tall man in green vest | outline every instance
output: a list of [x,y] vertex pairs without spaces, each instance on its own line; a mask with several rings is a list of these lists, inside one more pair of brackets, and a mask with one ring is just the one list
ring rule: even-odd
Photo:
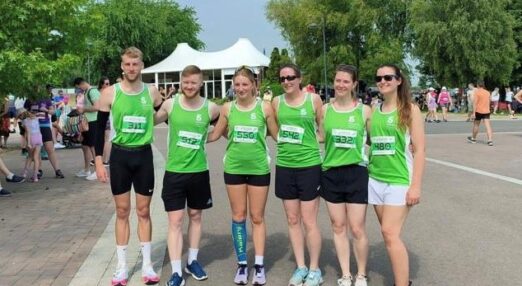
[[159,278],[153,269],[151,261],[151,222],[149,208],[154,187],[154,170],[151,144],[153,140],[153,132],[154,124],[153,120],[154,108],[161,105],[161,95],[155,87],[149,87],[141,81],[141,70],[143,69],[142,52],[133,46],[124,50],[121,56],[121,68],[123,72],[123,81],[104,89],[99,100],[99,110],[97,120],[97,130],[95,146],[96,157],[95,161],[97,178],[102,182],[108,182],[107,172],[102,161],[104,141],[104,130],[110,113],[113,132],[110,171],[110,182],[116,209],[116,222],[115,226],[118,264],[112,279],[112,286],[122,286],[127,284],[128,276],[128,269],[126,263],[126,253],[130,231],[129,221],[130,207],[130,191],[132,185],[136,194],[136,208],[138,219],[138,234],[143,258],[142,271],[142,277],[145,284],[155,284],[159,282]]
[[207,274],[197,260],[201,232],[201,224],[202,210],[212,207],[212,201],[208,165],[205,147],[209,125],[219,117],[219,109],[217,105],[200,96],[200,91],[203,84],[203,73],[197,66],[189,65],[181,72],[181,92],[172,98],[167,99],[155,115],[155,124],[168,120],[169,128],[168,156],[163,184],[162,196],[169,220],[168,239],[168,246],[172,269],[172,275],[166,286],[182,286],[185,282],[182,277],[181,264],[183,233],[182,229],[185,205],[187,205],[187,211],[189,218],[188,237],[189,241],[188,260],[184,271],[197,280],[204,280],[208,278]]

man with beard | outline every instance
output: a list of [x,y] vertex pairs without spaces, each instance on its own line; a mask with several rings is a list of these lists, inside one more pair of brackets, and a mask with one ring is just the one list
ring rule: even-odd
[[[161,105],[161,96],[158,90],[143,83],[141,79],[141,71],[144,67],[142,51],[134,47],[129,47],[122,52],[121,59],[121,68],[123,72],[123,78],[121,82],[104,89],[99,100],[99,110],[97,120],[97,130],[104,130],[110,113],[114,133],[110,161],[110,183],[117,213],[115,229],[117,249],[118,264],[112,279],[112,285],[126,285],[128,278],[128,269],[126,263],[126,252],[129,239],[130,228],[129,224],[130,204],[130,191],[132,185],[136,193],[136,210],[138,218],[138,234],[143,258],[142,271],[142,277],[145,284],[155,284],[159,282],[159,278],[153,269],[151,261],[151,222],[149,209],[154,187],[154,170],[151,144],[153,140],[153,119],[154,109]],[[98,180],[102,182],[108,182],[107,172],[103,164],[104,132],[97,132],[96,137],[95,150],[96,156],[95,163]]]

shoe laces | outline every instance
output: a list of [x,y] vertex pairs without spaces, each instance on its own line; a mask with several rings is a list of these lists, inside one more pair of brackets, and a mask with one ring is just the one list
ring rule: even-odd
[[254,265],[255,273],[256,276],[261,276],[262,274],[262,270],[263,272],[264,266],[262,265],[256,265],[258,264]]
[[[244,275],[246,273],[247,265],[245,264],[238,264],[238,272],[240,275]],[[257,272],[257,267],[256,269],[256,274]]]
[[118,268],[113,274],[113,279],[119,279],[117,280],[126,279],[127,277],[127,269],[125,268]]

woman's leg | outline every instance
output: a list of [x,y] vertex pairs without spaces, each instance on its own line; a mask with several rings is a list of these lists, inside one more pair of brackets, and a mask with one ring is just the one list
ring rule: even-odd
[[350,269],[350,249],[349,240],[347,234],[347,204],[343,203],[334,203],[326,202],[330,218],[333,234],[334,245],[336,250],[337,256],[342,272],[342,276],[351,276]]
[[40,169],[41,165],[41,159],[40,155],[41,145],[35,145],[37,146],[33,147],[33,154],[34,166],[34,170],[33,174],[34,178],[37,178],[38,170]]
[[247,264],[247,233],[246,226],[247,204],[247,184],[241,184],[239,185],[226,185],[230,205],[232,214],[232,235],[233,243],[236,254],[237,261],[241,264]]
[[392,206],[386,205],[382,206],[381,231],[391,263],[394,275],[395,285],[398,286],[407,286],[409,282],[409,260],[407,250],[400,237],[402,228],[410,208],[406,206]]
[[366,229],[366,220],[367,204],[347,204],[347,213],[349,225],[354,239],[353,243],[354,247],[354,253],[356,258],[357,264],[357,275],[366,275],[366,268],[368,259],[369,245]]
[[250,216],[252,226],[253,244],[254,242],[255,256],[264,257],[265,246],[266,236],[266,226],[264,218],[266,204],[267,200],[268,192],[268,186],[256,186],[248,185],[248,200]]
[[305,241],[301,224],[301,202],[298,198],[293,200],[283,200],[283,204],[287,218],[288,228],[289,232],[289,236],[297,266],[299,268],[307,267],[304,260],[304,245]]
[[319,260],[321,248],[321,235],[320,230],[317,224],[317,219],[319,208],[319,196],[315,199],[310,201],[300,201],[301,216],[305,230],[306,242],[310,258],[310,265],[309,269],[314,270],[319,269]]

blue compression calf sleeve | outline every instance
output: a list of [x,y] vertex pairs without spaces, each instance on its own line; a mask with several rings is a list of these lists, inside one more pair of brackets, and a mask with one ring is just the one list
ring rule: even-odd
[[246,221],[238,222],[232,221],[232,234],[233,242],[236,254],[237,260],[240,263],[247,263],[247,255],[246,251],[247,243],[247,238]]

